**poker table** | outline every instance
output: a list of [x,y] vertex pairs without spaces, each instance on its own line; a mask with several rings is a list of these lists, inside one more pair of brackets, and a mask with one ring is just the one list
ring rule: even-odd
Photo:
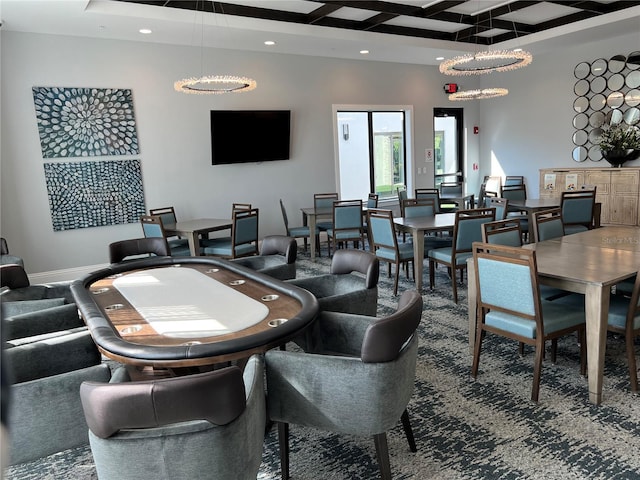
[[318,301],[307,291],[226,260],[213,257],[151,257],[147,259],[125,261],[91,273],[73,282],[71,290],[82,317],[100,351],[109,358],[128,365],[159,368],[197,367],[236,360],[280,346],[302,333],[315,319],[318,312]]

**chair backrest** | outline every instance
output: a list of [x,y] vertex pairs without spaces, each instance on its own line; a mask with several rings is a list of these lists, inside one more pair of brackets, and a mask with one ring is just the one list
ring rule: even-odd
[[295,239],[291,237],[280,235],[271,235],[264,237],[260,249],[260,256],[275,255],[280,255],[284,256],[287,264],[295,263],[297,256],[297,243]]
[[0,254],[3,255],[8,255],[9,253],[8,245],[6,239],[2,237],[0,239]]
[[517,247],[522,246],[522,232],[519,218],[512,219],[503,219],[482,224],[482,243],[505,245]]
[[377,209],[369,209],[367,212],[367,222],[369,227],[371,246],[373,253],[379,248],[391,250],[397,257],[398,253],[398,245],[393,217],[393,213],[391,210]]
[[154,254],[158,256],[170,256],[171,254],[167,239],[159,237],[151,237],[147,238],[142,238],[130,239],[114,242],[109,245],[109,249],[110,263],[118,263],[130,256],[149,254]]
[[415,199],[433,199],[435,207],[435,213],[440,213],[440,191],[436,188],[416,188],[415,191]]
[[13,264],[0,265],[0,287],[7,287],[10,289],[14,289],[28,287],[30,286],[30,282],[25,270],[21,265]]
[[597,189],[597,185],[593,184],[583,184],[580,186],[580,190],[592,190],[595,192]]
[[485,185],[485,190],[489,192],[495,193],[497,197],[502,187],[502,177],[498,176],[485,176],[483,182]]
[[360,229],[361,231],[363,227],[362,200],[351,200],[333,201],[333,231]]
[[533,212],[533,223],[534,241],[538,242],[560,237],[565,236],[564,227],[563,216],[560,208],[554,208],[548,210]]
[[510,186],[503,186],[501,189],[501,197],[507,199],[512,202],[524,202],[527,198],[526,189],[526,185],[514,185]]
[[374,193],[369,193],[368,195],[367,202],[366,204],[367,208],[376,208],[378,207],[379,195]]
[[440,193],[443,195],[463,195],[463,186],[462,182],[442,182],[440,185]]
[[150,215],[160,216],[164,225],[176,224],[177,219],[173,205],[172,207],[165,207],[153,209],[149,209]]
[[393,314],[376,320],[367,327],[363,338],[361,350],[361,360],[365,363],[376,363],[393,361],[398,357],[403,347],[415,332],[421,320],[423,304],[421,295],[415,290],[406,290],[402,295],[398,303],[398,309]]
[[289,235],[290,231],[289,230],[289,226],[287,213],[282,199],[280,199],[280,206],[283,219],[284,222],[287,235]]
[[491,245],[484,243],[474,243],[473,248],[473,255],[475,270],[477,290],[477,305],[483,319],[488,310],[505,313],[505,322],[515,321],[509,319],[508,314],[536,322],[536,335],[544,335],[541,312],[541,306],[539,290],[537,279],[537,267],[535,250],[499,245]]
[[140,220],[144,236],[147,238],[154,237],[159,237],[166,238],[166,234],[164,229],[164,225],[161,217],[157,215],[141,215]]
[[319,193],[314,195],[314,209],[319,210],[324,210],[331,211],[333,204],[333,202],[339,199],[338,193]]
[[505,179],[504,186],[511,186],[524,185],[524,176],[506,176]]
[[453,234],[452,245],[452,257],[457,253],[471,252],[473,243],[482,241],[482,231],[481,224],[495,221],[495,208],[482,208],[477,209],[460,210],[456,212]]
[[508,205],[509,201],[505,198],[495,197],[488,197],[485,207],[492,207],[496,209],[496,220],[501,220],[507,218],[508,209]]
[[420,217],[427,216],[431,216],[435,215],[436,211],[435,202],[433,198],[427,199],[407,199],[403,201],[404,218]]
[[239,210],[250,210],[252,207],[253,206],[249,203],[233,203],[232,206],[232,213]]
[[256,247],[255,253],[257,253],[258,232],[259,220],[259,209],[255,208],[256,209],[248,209],[236,210],[232,215],[232,247],[235,255],[235,251],[237,246],[245,244],[254,243]]
[[565,225],[582,225],[589,229],[593,227],[593,214],[596,194],[595,190],[580,190],[578,191],[566,191],[562,192],[560,207],[562,212],[562,218]]
[[408,193],[406,189],[406,187],[402,186],[397,188],[397,194],[401,216],[404,216],[403,203],[403,201],[407,199],[408,197]]
[[373,253],[362,250],[341,249],[336,251],[332,259],[330,273],[339,275],[342,274],[348,274],[354,272],[358,272],[365,275],[365,284],[367,289],[373,288],[377,286],[379,278],[379,260]]

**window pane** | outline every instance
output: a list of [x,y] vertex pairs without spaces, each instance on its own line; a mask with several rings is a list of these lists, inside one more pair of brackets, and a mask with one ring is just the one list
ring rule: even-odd
[[405,184],[404,155],[404,116],[402,112],[374,112],[372,116],[374,141],[373,161],[374,165],[374,184],[375,192],[379,194],[380,198],[395,196],[397,187]]

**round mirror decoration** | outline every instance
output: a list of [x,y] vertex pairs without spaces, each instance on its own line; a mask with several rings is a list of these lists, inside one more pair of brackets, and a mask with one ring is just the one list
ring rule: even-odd
[[640,51],[634,51],[627,55],[617,54],[608,59],[600,58],[578,63],[574,69],[575,83],[573,87],[575,96],[573,103],[574,112],[572,142],[573,146],[572,159],[577,162],[583,162],[588,159],[599,163],[603,158],[599,145],[602,132],[610,126],[621,124],[640,127]]
[[578,79],[585,79],[589,76],[591,71],[591,67],[589,63],[587,62],[581,62],[575,67],[574,72],[574,76]]
[[589,82],[586,80],[582,79],[577,81],[574,87],[574,93],[578,96],[584,96],[588,94],[590,90],[591,86]]
[[603,112],[599,111],[600,112],[593,112],[589,117],[589,125],[593,128],[599,128],[603,126],[605,122],[606,118],[605,114]]
[[607,81],[607,88],[612,91],[617,91],[622,89],[625,83],[625,78],[622,74],[616,73],[611,76]]
[[577,162],[582,162],[586,161],[588,154],[587,150],[584,146],[574,147],[572,154],[573,160]]

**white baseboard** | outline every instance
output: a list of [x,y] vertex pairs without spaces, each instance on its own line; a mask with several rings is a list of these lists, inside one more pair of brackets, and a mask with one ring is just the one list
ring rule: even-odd
[[78,267],[67,269],[36,273],[28,275],[30,283],[33,285],[64,281],[75,280],[91,272],[107,267],[110,264],[101,264],[97,265]]

